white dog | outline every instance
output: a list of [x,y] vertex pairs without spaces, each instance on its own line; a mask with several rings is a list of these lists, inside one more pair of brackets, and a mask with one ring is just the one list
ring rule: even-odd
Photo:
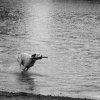
[[[24,71],[28,71],[29,68],[32,67],[36,61],[36,60],[42,59],[42,58],[47,58],[47,57],[42,56],[41,54],[37,54],[36,52],[35,54],[32,55],[30,55],[26,53],[23,53],[18,56],[17,60],[20,66],[20,68],[22,70],[23,73]],[[22,65],[23,67],[21,68]],[[23,69],[22,69],[23,68]]]

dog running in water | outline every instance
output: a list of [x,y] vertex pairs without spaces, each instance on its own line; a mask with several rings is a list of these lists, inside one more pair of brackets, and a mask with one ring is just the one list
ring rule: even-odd
[[41,55],[42,54],[35,53],[32,55],[30,55],[26,53],[23,53],[19,55],[17,59],[18,62],[20,66],[20,68],[22,71],[23,72],[28,71],[29,68],[33,66],[34,66],[34,65],[36,61],[41,59],[44,58],[49,58]]

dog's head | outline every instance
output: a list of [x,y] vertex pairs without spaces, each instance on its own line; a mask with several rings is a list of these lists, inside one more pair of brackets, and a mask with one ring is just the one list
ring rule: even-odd
[[37,60],[42,59],[42,55],[38,53],[33,54],[31,57],[33,58],[31,59]]

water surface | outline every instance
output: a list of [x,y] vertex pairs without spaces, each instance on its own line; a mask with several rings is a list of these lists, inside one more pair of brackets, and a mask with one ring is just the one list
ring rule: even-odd
[[[100,98],[100,58],[100,13],[99,8],[100,10],[100,4],[97,2],[92,2],[84,0],[77,1],[73,0],[29,0],[31,1],[23,0],[4,0],[4,2],[1,0],[0,13],[1,13],[0,28],[0,90],[6,91],[21,92],[25,92],[37,94],[66,96],[77,97]],[[31,68],[28,72],[24,74],[20,73],[19,66],[15,58],[22,52],[26,52],[32,54],[35,52],[48,56],[48,59],[44,59],[36,62],[35,66]]]

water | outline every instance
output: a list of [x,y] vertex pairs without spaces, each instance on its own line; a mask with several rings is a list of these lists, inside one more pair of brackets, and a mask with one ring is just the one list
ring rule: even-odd
[[[1,17],[0,24],[0,91],[26,92],[30,93],[48,95],[55,95],[64,96],[77,97],[100,98],[100,13],[99,8],[100,10],[100,4],[96,1],[92,2],[84,0],[85,1],[79,0],[75,1],[75,0],[32,0],[29,1],[25,0],[1,0],[0,8],[1,14],[0,19]],[[22,52],[26,52],[32,54],[35,52],[48,56],[48,59],[44,59],[36,62],[35,66],[30,69],[27,73],[23,74],[20,73],[19,66],[15,58]]]

